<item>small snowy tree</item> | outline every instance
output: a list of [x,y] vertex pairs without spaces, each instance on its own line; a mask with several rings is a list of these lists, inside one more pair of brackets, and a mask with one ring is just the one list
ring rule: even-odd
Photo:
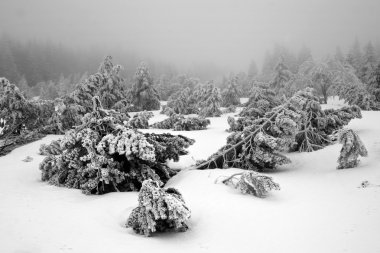
[[139,190],[143,181],[148,178],[164,183],[177,173],[165,164],[168,159],[178,160],[180,155],[187,154],[186,148],[195,141],[183,136],[174,136],[170,134],[144,134],[123,124],[121,119],[114,112],[103,109],[98,97],[94,97],[93,101],[94,105],[92,112],[85,115],[82,120],[82,124],[74,129],[66,132],[64,138],[59,141],[60,149],[54,147],[58,144],[54,141],[50,146],[42,148],[48,155],[39,166],[42,173],[42,180],[58,186],[81,189],[85,194],[101,194],[114,191],[132,191]]
[[240,105],[239,92],[237,88],[237,77],[233,77],[228,81],[228,85],[227,87],[222,93],[222,101],[221,106],[226,107]]
[[270,190],[280,190],[280,186],[273,181],[271,177],[251,171],[245,171],[247,172],[237,173],[223,180],[222,183],[229,185],[239,190],[244,194],[250,194],[261,198],[266,197]]
[[367,150],[357,134],[357,133],[350,129],[345,129],[340,132],[339,137],[339,143],[343,144],[338,160],[339,165],[338,165],[337,169],[339,169],[352,168],[357,166],[359,162],[358,158],[359,156],[366,157],[368,154]]
[[139,206],[133,209],[126,223],[126,228],[132,228],[135,232],[146,236],[150,236],[155,232],[163,232],[168,231],[183,232],[187,230],[188,228],[187,222],[191,215],[191,211],[186,205],[182,196],[179,191],[174,188],[162,189],[159,182],[152,180],[145,180],[142,185],[138,198]]
[[141,63],[139,67],[137,68],[134,79],[134,83],[130,92],[130,99],[134,107],[133,111],[152,110],[160,110],[160,102],[158,93],[154,87],[153,79],[150,74],[147,66],[145,63]]
[[221,98],[220,94],[219,89],[215,87],[212,83],[209,83],[205,88],[205,92],[201,96],[201,102],[199,102],[200,111],[199,115],[203,117],[219,117],[222,113],[220,109]]

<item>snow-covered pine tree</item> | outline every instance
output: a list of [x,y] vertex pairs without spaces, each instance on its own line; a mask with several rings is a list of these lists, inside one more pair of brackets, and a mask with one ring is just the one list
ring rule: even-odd
[[276,93],[267,86],[263,84],[259,86],[255,86],[251,89],[249,99],[245,106],[247,107],[243,109],[239,114],[240,117],[245,117],[258,118],[264,116],[265,113],[269,111],[276,106],[280,105],[281,101],[276,95]]
[[280,190],[279,184],[275,183],[271,177],[252,171],[245,171],[247,172],[236,173],[227,178],[222,181],[223,184],[229,185],[237,189],[244,194],[250,194],[262,198],[266,197],[271,190]]
[[132,88],[129,95],[131,100],[134,107],[133,109],[134,111],[153,110],[160,110],[160,101],[158,93],[154,87],[153,79],[150,74],[147,66],[145,63],[141,63],[137,69],[135,74],[134,81]]
[[374,96],[376,103],[380,103],[380,63],[368,73],[368,79],[367,88],[369,93],[373,96]]
[[286,82],[288,82],[292,76],[293,75],[285,63],[284,59],[285,58],[281,57],[274,70],[274,75],[272,80],[270,84],[271,88],[275,90],[277,94],[281,93],[282,94],[284,93],[284,89]]
[[326,112],[322,111],[317,97],[313,96],[313,90],[309,88],[298,92],[291,98],[283,104],[274,108],[262,117],[256,119],[242,118],[242,122],[229,119],[229,123],[237,132],[230,135],[227,139],[227,145],[222,148],[215,154],[206,161],[196,166],[197,169],[234,167],[259,171],[267,169],[273,169],[278,165],[288,163],[289,159],[282,155],[280,151],[312,151],[324,147],[330,143],[328,136],[334,131],[347,124],[352,118],[361,117],[360,110],[357,106],[343,108],[338,110],[330,110]]
[[268,169],[273,169],[278,165],[289,163],[291,161],[280,152],[287,150],[293,142],[298,129],[298,122],[302,116],[300,111],[306,99],[297,94],[284,104],[274,108],[268,112],[263,117],[253,120],[251,124],[243,129],[243,131],[231,134],[227,139],[227,145],[221,148],[217,153],[213,155],[206,161],[196,166],[196,169],[221,168],[232,167],[241,168],[250,170],[261,171]]
[[204,93],[200,95],[200,102],[197,104],[200,109],[199,115],[202,117],[217,117],[221,116],[222,113],[220,109],[221,98],[220,93],[218,88],[214,86],[212,82],[211,82],[206,85],[204,89]]
[[222,91],[222,99],[221,106],[224,107],[235,106],[240,105],[239,90],[238,92],[237,83],[237,77],[235,76],[228,80],[228,84],[226,89]]
[[154,116],[152,112],[148,111],[144,111],[137,113],[127,122],[126,123],[129,127],[133,128],[142,129],[148,129],[149,127],[149,119],[153,117]]
[[201,130],[206,129],[208,124],[210,124],[210,120],[200,117],[190,117],[186,118],[182,115],[178,114],[172,114],[170,117],[162,121],[154,123],[151,127],[153,128],[164,129],[172,129],[175,131],[186,131]]
[[361,68],[359,73],[359,77],[363,83],[367,84],[368,85],[370,81],[371,76],[374,71],[376,67],[376,57],[375,50],[371,42],[369,42],[364,49],[364,54],[362,60]]
[[132,228],[135,232],[146,236],[150,236],[155,232],[163,232],[168,231],[183,232],[187,230],[188,228],[187,222],[191,215],[191,211],[186,205],[182,196],[178,190],[174,188],[162,189],[159,182],[152,180],[145,180],[142,185],[138,198],[139,206],[133,209],[126,223],[126,228]]
[[[101,194],[113,191],[128,191],[139,190],[143,181],[148,178],[164,183],[176,173],[165,164],[167,159],[178,160],[179,156],[187,153],[186,148],[195,142],[183,136],[175,136],[168,134],[161,135],[157,134],[143,134],[122,124],[121,117],[117,117],[116,112],[103,109],[98,97],[93,98],[93,111],[83,117],[81,125],[72,130],[67,131],[63,139],[59,141],[60,149],[45,147],[44,150],[49,154],[40,165],[43,180],[55,185],[80,189],[87,194]],[[57,146],[56,142],[50,145]]]
[[337,169],[353,168],[357,166],[359,162],[358,158],[359,156],[366,157],[368,154],[367,150],[362,142],[356,132],[351,129],[342,129],[339,134],[339,143],[343,144],[338,160],[339,165],[338,165]]
[[172,111],[177,114],[181,114],[186,115],[191,114],[195,114],[199,112],[196,102],[197,102],[193,94],[190,89],[191,88],[186,88],[184,89],[179,91],[175,93],[170,96],[166,106],[163,110],[167,110],[167,113],[163,112],[163,113],[168,114],[168,108],[171,108],[171,112]]

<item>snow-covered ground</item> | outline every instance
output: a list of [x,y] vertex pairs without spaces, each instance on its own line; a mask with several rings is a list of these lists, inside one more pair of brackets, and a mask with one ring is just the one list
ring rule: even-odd
[[[43,157],[37,154],[40,144],[48,142],[60,136],[49,136],[39,141],[20,147],[4,157],[0,157],[0,252],[30,253],[75,252],[123,252],[262,252],[380,252],[380,187],[357,188],[365,179],[374,184],[380,185],[380,112],[363,112],[363,119],[352,121],[349,126],[358,132],[369,151],[369,158],[362,158],[358,168],[343,170],[336,170],[340,147],[339,143],[313,153],[293,153],[287,155],[292,159],[292,163],[281,167],[276,171],[268,174],[282,187],[280,191],[273,192],[265,199],[256,198],[250,195],[243,195],[231,188],[214,182],[218,177],[231,175],[237,169],[196,171],[189,167],[198,159],[205,159],[225,143],[227,123],[226,115],[220,118],[211,118],[211,124],[208,130],[187,132],[176,132],[196,139],[196,143],[190,147],[190,154],[184,157],[177,163],[170,163],[170,165],[184,170],[171,180],[167,186],[179,188],[192,212],[189,231],[182,233],[157,234],[150,238],[145,238],[124,227],[125,222],[132,209],[137,205],[137,192],[111,193],[100,196],[86,196],[78,190],[54,187],[41,181],[38,166]],[[155,112],[154,121],[166,117]],[[28,162],[21,161],[27,156],[31,156],[34,161]],[[144,130],[159,132],[171,132],[159,130]]]

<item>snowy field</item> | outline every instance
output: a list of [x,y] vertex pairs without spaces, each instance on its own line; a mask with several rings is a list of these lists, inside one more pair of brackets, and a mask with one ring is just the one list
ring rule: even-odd
[[[189,148],[189,155],[182,157],[178,163],[170,163],[170,166],[184,169],[166,185],[179,188],[192,212],[189,231],[182,233],[155,234],[151,239],[136,234],[130,229],[125,229],[124,224],[132,209],[137,206],[137,192],[111,193],[99,196],[86,196],[78,190],[54,187],[41,181],[38,166],[44,157],[37,154],[39,146],[60,136],[49,136],[39,141],[20,147],[4,157],[0,157],[0,252],[4,253],[101,252],[123,253],[130,252],[289,252],[335,252],[380,252],[380,187],[359,188],[362,181],[367,180],[374,185],[380,185],[380,112],[363,112],[363,119],[351,121],[348,127],[356,130],[368,149],[369,157],[361,159],[360,165],[355,169],[336,170],[340,146],[336,144],[312,153],[293,153],[287,155],[293,162],[268,174],[281,185],[281,190],[273,192],[265,199],[256,198],[250,195],[242,195],[236,190],[221,184],[215,184],[216,178],[236,173],[237,169],[195,171],[190,167],[198,159],[205,159],[223,145],[227,136],[227,115],[217,118],[211,118],[211,124],[207,130],[187,132],[172,132],[196,139],[196,143]],[[156,112],[152,122],[166,118]],[[28,162],[21,161],[27,156],[31,156],[34,161]],[[170,132],[166,130],[150,130],[143,131]]]

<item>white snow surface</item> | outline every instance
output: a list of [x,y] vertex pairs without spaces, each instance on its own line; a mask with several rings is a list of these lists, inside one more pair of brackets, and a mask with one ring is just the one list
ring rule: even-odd
[[[137,192],[111,193],[99,196],[89,196],[82,194],[80,190],[62,188],[50,185],[40,180],[39,164],[44,157],[38,154],[39,145],[60,137],[51,136],[16,149],[5,157],[0,157],[0,252],[4,253],[101,252],[123,253],[128,252],[267,252],[335,252],[380,252],[380,187],[357,188],[365,179],[374,184],[380,185],[380,112],[363,112],[363,119],[352,121],[348,126],[357,131],[369,151],[369,158],[361,158],[361,162],[357,168],[336,171],[337,160],[341,146],[336,144],[312,153],[292,153],[287,155],[293,162],[267,174],[280,184],[282,190],[273,192],[266,198],[262,199],[240,194],[237,190],[221,184],[215,184],[216,179],[236,173],[238,169],[196,171],[190,168],[197,159],[205,159],[223,145],[228,134],[224,130],[228,128],[227,115],[217,118],[211,118],[211,124],[207,130],[186,132],[172,132],[196,139],[196,143],[190,147],[190,154],[184,157],[177,163],[170,162],[170,166],[184,169],[180,173],[169,181],[167,186],[179,188],[192,212],[188,231],[183,233],[161,233],[148,238],[135,234],[132,230],[124,227],[127,218],[133,208],[137,206]],[[166,118],[156,112],[152,121]],[[21,161],[28,155],[34,159],[30,162]],[[166,132],[170,131],[149,129],[143,131]]]

